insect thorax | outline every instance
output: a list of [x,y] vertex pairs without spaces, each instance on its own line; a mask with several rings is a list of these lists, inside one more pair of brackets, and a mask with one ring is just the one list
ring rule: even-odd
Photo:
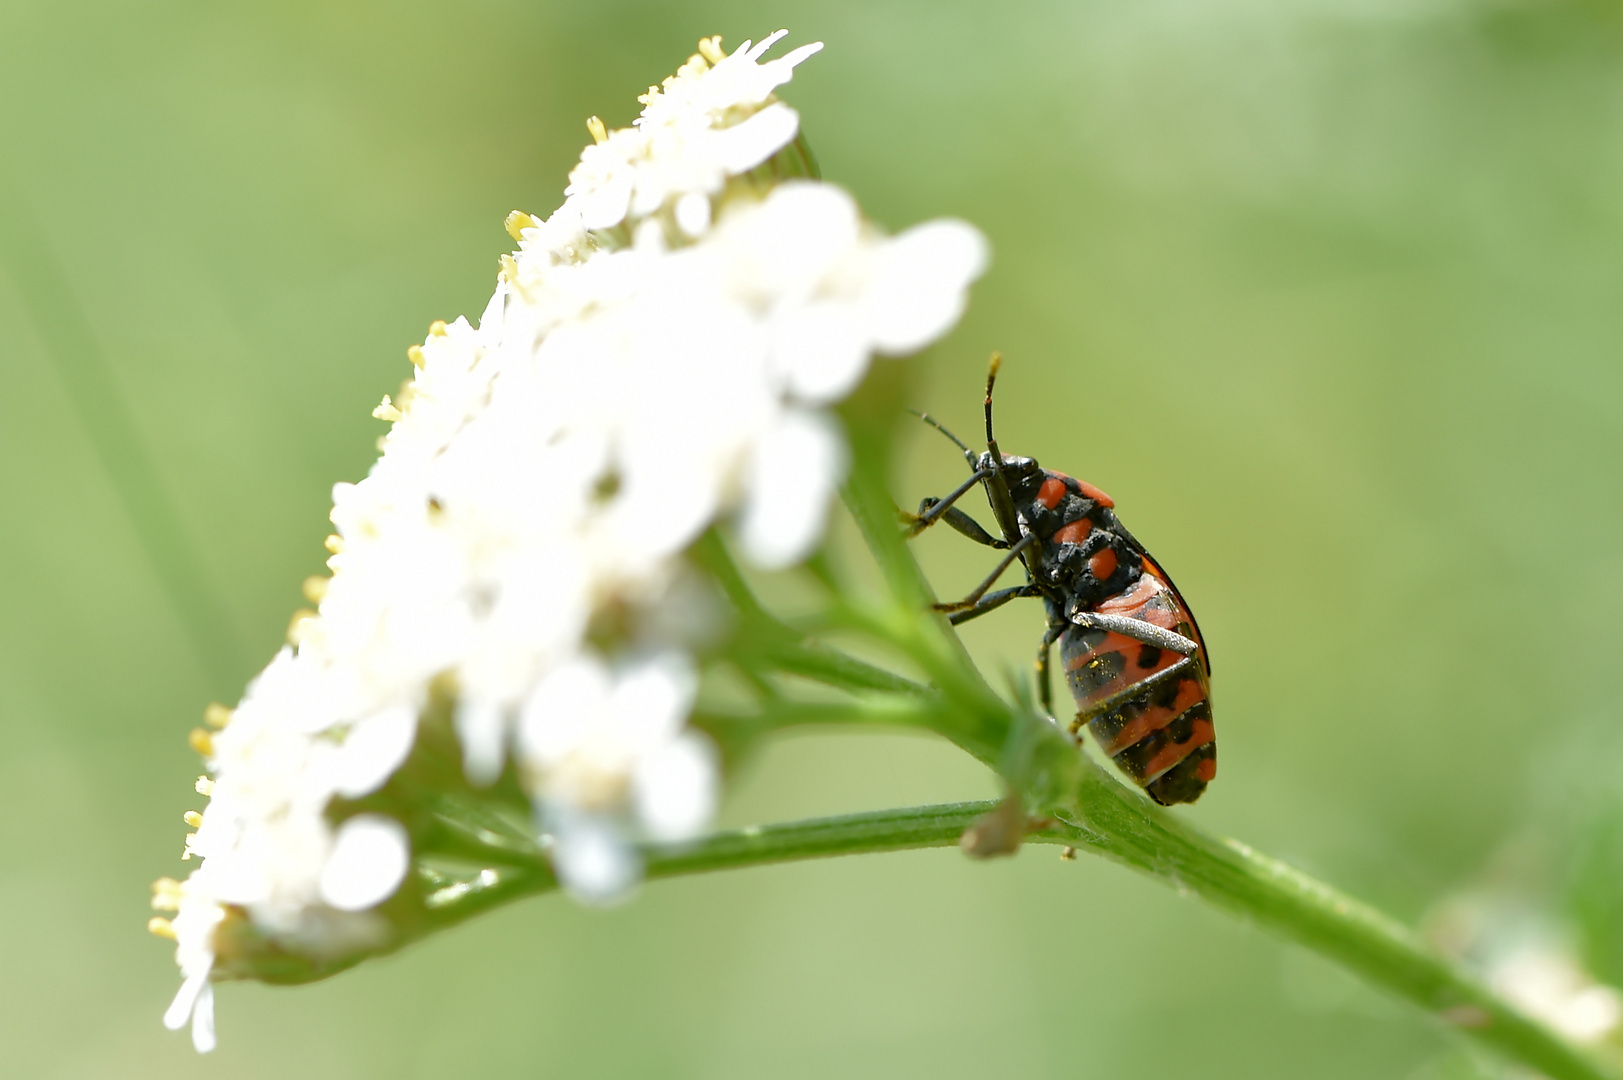
[[[1142,575],[1142,555],[1110,508],[1069,489],[1051,508],[1038,499],[1019,505],[1023,527],[1037,534],[1044,541],[1042,574],[1052,588],[1065,594],[1068,611],[1086,610],[1133,587]],[[1053,478],[1075,484],[1069,477],[1050,473]]]

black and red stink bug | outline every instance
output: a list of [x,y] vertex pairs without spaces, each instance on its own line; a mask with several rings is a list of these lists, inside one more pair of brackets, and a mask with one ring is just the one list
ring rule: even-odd
[[[992,395],[1000,359],[993,355],[984,402],[987,451],[978,455],[932,418],[918,414],[962,449],[974,474],[946,497],[922,501],[917,515],[906,515],[912,536],[940,520],[977,542],[1008,552],[991,574],[961,602],[937,605],[955,625],[987,613],[1018,597],[1042,597],[1049,619],[1037,656],[1038,692],[1044,709],[1053,712],[1048,667],[1053,643],[1058,640],[1066,678],[1079,710],[1068,729],[1077,738],[1086,726],[1120,769],[1162,806],[1196,801],[1216,774],[1216,745],[1210,705],[1210,662],[1194,616],[1169,576],[1116,518],[1113,499],[1090,484],[1039,466],[1035,459],[1001,454],[992,431]],[[985,490],[1002,538],[993,536],[954,503],[978,484]],[[1027,572],[1027,584],[988,591],[1017,559]]]

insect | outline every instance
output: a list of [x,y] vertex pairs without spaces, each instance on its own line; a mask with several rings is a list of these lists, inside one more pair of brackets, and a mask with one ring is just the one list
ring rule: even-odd
[[[1192,612],[1167,573],[1118,520],[1111,497],[1088,483],[1040,466],[1033,458],[1002,454],[993,433],[992,400],[1000,358],[994,354],[987,379],[984,406],[987,451],[978,455],[932,417],[917,414],[961,448],[973,474],[945,497],[923,499],[916,515],[903,515],[911,538],[939,520],[978,543],[1007,552],[991,574],[960,602],[935,605],[956,625],[978,617],[1020,597],[1043,598],[1048,620],[1036,660],[1039,699],[1052,714],[1049,669],[1052,647],[1057,640],[1067,683],[1079,708],[1068,730],[1077,739],[1086,726],[1115,764],[1162,806],[1196,801],[1216,775],[1216,745],[1210,705],[1210,660]],[[994,536],[954,504],[976,485],[984,488],[1001,537]],[[1026,584],[990,592],[1001,575],[1018,560],[1027,572]]]

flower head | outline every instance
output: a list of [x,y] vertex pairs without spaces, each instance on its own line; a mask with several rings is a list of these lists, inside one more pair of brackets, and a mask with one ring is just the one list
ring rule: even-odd
[[796,139],[799,114],[775,97],[774,90],[791,80],[795,66],[822,48],[821,43],[808,44],[764,65],[758,61],[787,32],[781,30],[755,45],[748,41],[731,55],[721,53],[719,37],[703,40],[698,51],[673,75],[638,99],[646,106],[631,128],[607,132],[599,122],[592,126],[595,144],[585,149],[566,189],[573,215],[588,229],[605,229],[670,208],[683,232],[690,236],[702,235],[710,221],[709,198],[720,193],[728,178],[755,169]]
[[175,1026],[192,1016],[199,1049],[212,1045],[207,982],[228,911],[286,950],[322,956],[391,933],[385,907],[433,836],[413,832],[390,783],[405,761],[433,752],[422,725],[443,699],[470,792],[514,779],[565,888],[591,902],[620,898],[641,876],[638,841],[681,842],[705,828],[719,797],[717,752],[687,721],[702,665],[693,625],[668,613],[696,609],[685,551],[710,527],[732,523],[747,557],[764,568],[790,567],[816,548],[847,459],[843,431],[827,407],[853,391],[873,355],[913,352],[949,329],[985,259],[984,242],[968,224],[941,220],[888,238],[864,220],[851,196],[831,185],[760,170],[798,138],[798,116],[774,95],[817,44],[762,63],[781,33],[726,55],[712,38],[664,86],[650,89],[634,127],[610,133],[597,122],[561,207],[543,222],[515,211],[508,222],[519,241],[479,322],[436,323],[410,354],[414,378],[374,414],[392,424],[367,478],[334,487],[331,578],[309,587],[318,609],[295,620],[291,642],[250,686],[223,729],[197,739],[212,772],[211,801],[186,849],[203,863],[178,889],[177,939],[184,986],[167,1018]]

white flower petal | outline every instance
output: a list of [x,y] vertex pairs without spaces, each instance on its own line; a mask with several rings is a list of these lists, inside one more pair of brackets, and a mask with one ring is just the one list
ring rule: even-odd
[[859,316],[850,306],[821,301],[787,313],[775,322],[773,348],[774,362],[783,372],[787,390],[802,402],[811,405],[824,405],[843,399],[860,381],[868,366],[869,342]]
[[381,711],[356,724],[342,744],[338,765],[340,776],[336,785],[336,793],[349,798],[359,798],[380,788],[407,757],[415,740],[417,723],[416,709],[405,704]]
[[777,41],[782,39],[789,32],[785,29],[780,29],[754,45],[747,41],[740,47],[739,52],[744,53],[751,61],[758,61]]
[[922,348],[949,329],[962,313],[967,286],[983,272],[987,261],[987,247],[980,232],[964,222],[945,220],[920,225],[899,235],[881,253],[878,273],[866,300],[877,350],[890,354],[906,354]]
[[821,537],[830,501],[845,472],[845,446],[832,420],[823,415],[795,410],[785,412],[779,423],[757,443],[749,474],[748,497],[741,520],[741,536],[745,553],[754,564],[771,569],[792,565],[807,556]]
[[600,662],[588,657],[581,657],[559,666],[542,679],[524,703],[520,719],[519,737],[521,754],[546,766],[566,753],[576,742],[576,734],[592,722],[604,709],[611,691],[609,673]]
[[859,238],[860,217],[855,203],[847,193],[832,185],[808,181],[789,181],[777,186],[758,210],[730,221],[727,238],[738,252],[735,272],[756,295],[775,299],[809,297],[835,265],[853,249]]
[[624,899],[641,878],[641,860],[614,826],[594,816],[576,816],[555,833],[552,860],[560,881],[573,896],[586,903],[607,904]]
[[489,786],[500,776],[505,760],[506,722],[505,710],[496,702],[466,695],[458,702],[454,715],[455,728],[463,750],[464,772],[470,782],[479,787]]
[[611,228],[623,220],[627,212],[634,189],[634,180],[630,172],[622,171],[608,177],[603,186],[581,192],[575,198],[573,209],[586,229],[602,229]]
[[208,986],[209,971],[203,970],[189,976],[183,982],[163,1017],[163,1025],[170,1030],[177,1030],[186,1025],[192,1016],[196,1004],[202,991]]
[[737,125],[718,131],[711,140],[710,152],[717,167],[726,173],[736,175],[746,172],[765,162],[795,138],[799,129],[799,116],[795,110],[779,102],[768,106]]
[[617,680],[609,706],[622,723],[651,733],[675,731],[685,719],[697,689],[697,677],[688,658],[679,653],[666,653],[632,664]]
[[714,814],[718,770],[713,747],[701,736],[688,734],[669,743],[658,753],[644,760],[639,766],[635,786],[638,818],[650,835],[659,840],[674,841],[688,839],[702,830]]
[[396,820],[381,815],[363,814],[346,820],[338,829],[332,851],[321,874],[319,884],[321,898],[328,905],[341,911],[359,911],[371,908],[394,894],[404,878],[410,862],[409,840],[404,828]]
[[192,1015],[192,1039],[195,1050],[199,1053],[210,1053],[216,1048],[216,1040],[214,1006],[214,991],[211,983],[206,983],[198,995]]
[[695,191],[683,195],[678,201],[675,208],[675,218],[678,226],[688,237],[697,238],[709,229],[712,214],[710,200],[706,193]]

